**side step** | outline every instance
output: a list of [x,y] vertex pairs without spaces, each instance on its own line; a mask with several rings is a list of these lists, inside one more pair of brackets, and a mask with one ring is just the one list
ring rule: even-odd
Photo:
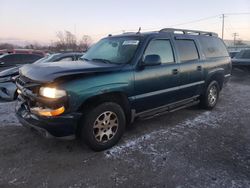
[[196,105],[200,103],[200,100],[197,98],[192,98],[194,99],[185,100],[175,103],[164,106],[154,109],[138,113],[137,115],[136,113],[136,118],[141,119],[149,119],[172,112],[189,107]]

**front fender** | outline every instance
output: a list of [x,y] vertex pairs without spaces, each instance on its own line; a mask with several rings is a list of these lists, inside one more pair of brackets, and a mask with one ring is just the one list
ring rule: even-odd
[[127,95],[128,96],[132,95],[134,88],[133,73],[131,72],[119,72],[119,74],[117,73],[109,74],[105,75],[103,74],[90,77],[86,78],[82,78],[75,80],[70,81],[62,86],[67,92],[68,94],[70,111],[75,111],[88,99],[96,96],[99,95],[112,92],[121,92]]

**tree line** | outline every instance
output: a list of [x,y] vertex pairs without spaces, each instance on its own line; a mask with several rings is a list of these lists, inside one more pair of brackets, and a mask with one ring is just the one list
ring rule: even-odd
[[52,52],[69,51],[83,51],[83,52],[88,50],[92,44],[93,41],[92,41],[91,37],[87,35],[84,35],[80,38],[82,39],[77,40],[77,37],[69,31],[60,31],[56,33],[56,40],[52,42],[48,45],[42,45],[38,43],[29,44],[24,46],[14,45],[16,44],[4,43],[0,43],[0,50],[3,49],[7,49],[9,50],[17,48],[20,49],[30,49],[43,50]]

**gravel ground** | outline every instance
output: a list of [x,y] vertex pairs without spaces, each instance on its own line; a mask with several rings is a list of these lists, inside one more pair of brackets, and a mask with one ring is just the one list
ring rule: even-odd
[[14,103],[0,103],[0,187],[101,187],[179,187],[226,187],[250,187],[250,118],[249,114],[250,108],[250,73],[236,70],[230,83],[224,88],[217,106],[213,111],[204,111],[194,107],[144,121],[137,121],[131,129],[127,130],[122,140],[114,147],[109,150],[97,153],[90,150],[85,146],[81,147],[77,141],[69,141],[49,140],[42,138],[19,124],[14,115]]

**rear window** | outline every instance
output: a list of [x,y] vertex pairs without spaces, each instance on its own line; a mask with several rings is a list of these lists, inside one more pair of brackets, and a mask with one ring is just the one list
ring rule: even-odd
[[217,57],[222,57],[229,56],[228,52],[225,45],[222,40],[218,38],[212,37],[202,36],[204,37],[199,37],[199,40],[201,44],[203,50],[206,57],[210,58]]
[[198,53],[197,48],[194,41],[192,40],[181,39],[177,39],[176,42],[177,48],[180,56],[180,60],[181,62],[185,62],[199,59],[199,57]]

